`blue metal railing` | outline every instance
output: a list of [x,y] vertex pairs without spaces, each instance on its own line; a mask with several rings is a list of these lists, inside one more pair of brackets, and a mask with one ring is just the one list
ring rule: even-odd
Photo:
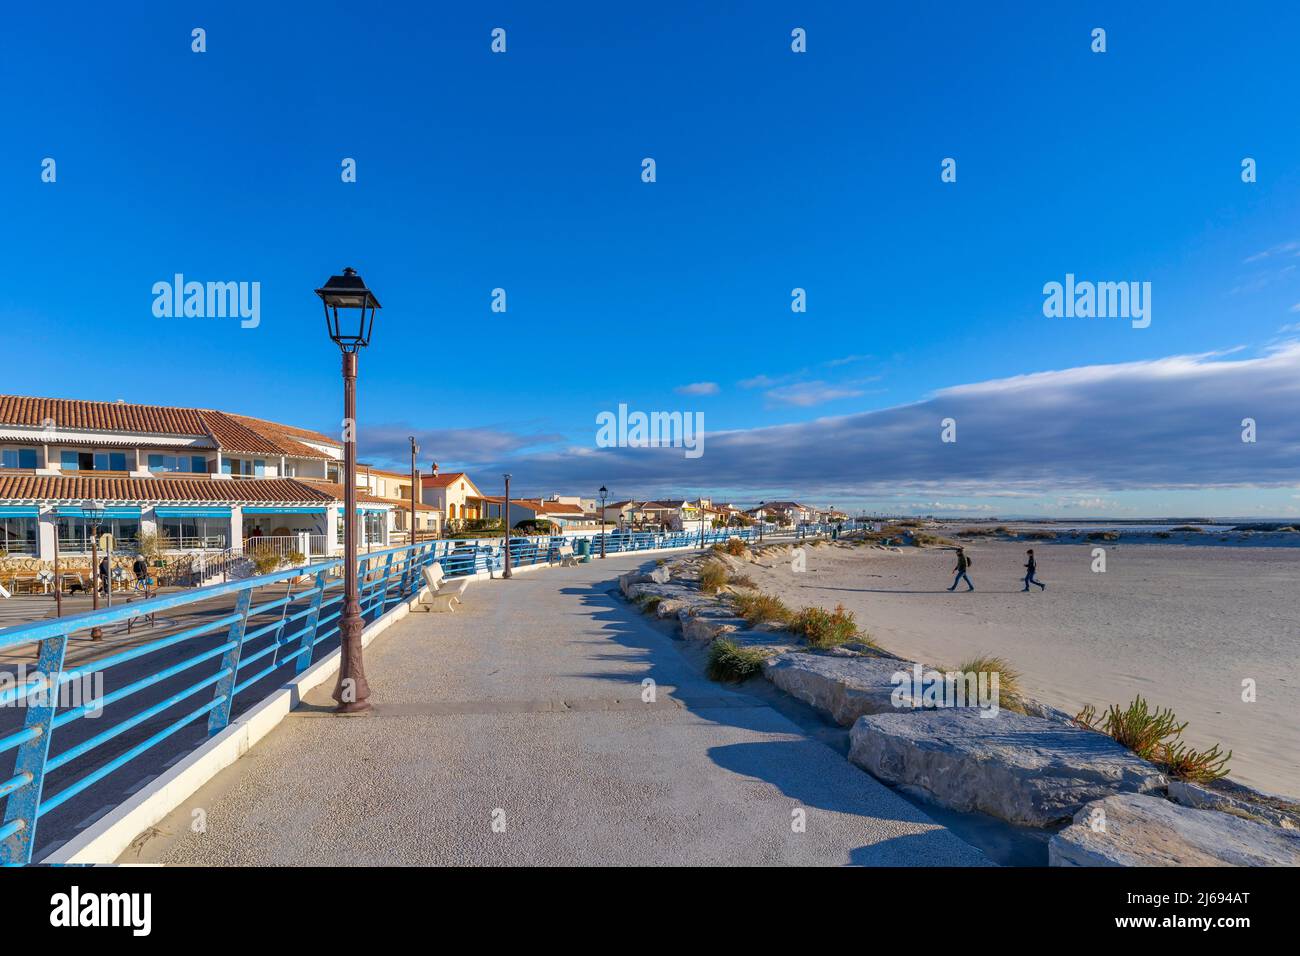
[[[0,736],[0,755],[16,751],[12,776],[0,779],[0,799],[6,807],[0,827],[0,865],[30,863],[40,819],[203,718],[210,737],[230,725],[236,696],[274,674],[300,674],[308,668],[318,647],[337,637],[343,597],[342,560],[333,560],[62,618],[0,629],[0,652],[14,658],[35,649],[35,671],[0,688],[0,709],[25,705],[22,728]],[[755,529],[722,529],[705,532],[644,532],[530,537],[428,541],[358,556],[359,599],[364,619],[369,624],[415,596],[423,586],[422,570],[437,561],[448,578],[501,570],[507,545],[514,567],[553,562],[566,544],[577,550],[580,538],[591,539],[591,555],[606,554],[715,544],[736,537],[753,541],[759,536]],[[109,654],[69,668],[64,661],[74,635],[159,616],[169,611],[183,611],[178,630],[136,644],[108,645]],[[109,672],[121,685],[60,710],[61,688]],[[109,712],[120,718],[95,734],[82,720]],[[50,748],[55,731],[68,727],[69,746],[56,753]],[[809,525],[809,535],[828,530]]]

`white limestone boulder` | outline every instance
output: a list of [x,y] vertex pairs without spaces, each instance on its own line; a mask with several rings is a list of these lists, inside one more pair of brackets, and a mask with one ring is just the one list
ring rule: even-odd
[[895,685],[891,679],[897,672],[913,667],[911,663],[888,658],[790,653],[768,662],[764,667],[764,675],[777,687],[828,715],[842,726],[850,726],[864,714],[898,713],[891,698]]
[[1169,786],[1169,798],[1177,803],[1191,808],[1220,811],[1245,819],[1268,824],[1290,830],[1300,831],[1300,805],[1288,799],[1264,793],[1223,778],[1209,785],[1171,779]]
[[1218,811],[1189,808],[1158,797],[1120,793],[1086,805],[1076,813],[1072,824],[1053,836],[1049,843],[1049,865],[1057,866],[1300,866],[1300,832],[1285,830]]
[[879,779],[900,786],[949,808],[965,811],[979,811],[1020,825],[1046,827],[1069,820],[1087,803],[1120,792],[1164,794],[1168,780],[1150,763],[1143,761],[1106,735],[1001,709],[995,716],[985,717],[986,710],[951,709],[876,714],[861,717],[852,727],[849,759]]

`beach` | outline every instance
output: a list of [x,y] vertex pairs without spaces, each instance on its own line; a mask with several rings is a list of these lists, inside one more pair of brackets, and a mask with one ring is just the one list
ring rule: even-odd
[[[983,539],[967,544],[975,593],[945,591],[952,582],[953,551],[936,548],[893,550],[842,545],[805,548],[807,571],[794,572],[788,560],[750,565],[754,584],[794,607],[844,605],[878,644],[895,654],[933,666],[955,667],[978,652],[1001,656],[1021,672],[1026,693],[1072,714],[1090,702],[1101,712],[1112,703],[1125,706],[1140,694],[1153,706],[1170,707],[1188,726],[1182,738],[1197,749],[1217,743],[1234,753],[1229,768],[1232,779],[1278,794],[1300,797],[1300,767],[1295,757],[1300,736],[1300,671],[1296,657],[1297,629],[1293,589],[1300,578],[1300,549],[1106,543],[1106,572],[1093,572],[1093,544],[1062,544]],[[1022,592],[1024,551],[1033,546],[1047,591]],[[1256,701],[1243,701],[1243,680],[1255,682]]]

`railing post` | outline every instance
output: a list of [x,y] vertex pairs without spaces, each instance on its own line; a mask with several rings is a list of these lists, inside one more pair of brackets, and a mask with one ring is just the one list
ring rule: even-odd
[[383,615],[388,610],[390,584],[394,554],[390,552],[385,558],[383,574],[380,583],[380,592],[377,599],[374,603],[375,619]]
[[314,586],[317,592],[313,595],[309,608],[309,613],[305,619],[304,630],[300,640],[298,657],[295,663],[295,674],[301,674],[311,665],[312,650],[319,625],[320,610],[325,591],[327,571],[321,571],[316,574]]
[[0,830],[5,835],[0,842],[0,865],[29,864],[33,850],[36,826],[51,738],[52,723],[58,700],[61,674],[68,641],[67,633],[41,641],[37,664],[38,672],[46,682],[42,698],[24,700],[27,709],[23,730],[37,732],[37,736],[18,747],[15,762],[15,777],[27,777],[27,783],[8,796],[3,825]]
[[212,736],[225,728],[229,722],[242,647],[252,596],[252,586],[239,592],[235,610],[238,617],[230,626],[227,641],[233,641],[234,645],[223,654],[219,670],[228,670],[214,687],[214,700],[221,701],[210,713],[208,723],[208,735]]

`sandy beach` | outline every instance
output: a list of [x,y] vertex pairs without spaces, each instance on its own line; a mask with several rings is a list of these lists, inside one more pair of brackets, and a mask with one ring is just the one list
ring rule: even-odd
[[[1090,701],[1101,711],[1111,703],[1126,705],[1139,693],[1154,706],[1170,706],[1188,726],[1183,739],[1199,748],[1217,742],[1234,753],[1229,772],[1235,780],[1276,793],[1300,797],[1300,692],[1294,588],[1300,579],[1300,551],[1290,548],[1191,547],[1154,544],[1108,544],[1106,573],[1092,571],[1092,545],[984,540],[967,545],[976,592],[951,592],[953,552],[937,549],[891,551],[867,547],[828,546],[807,548],[807,572],[793,573],[789,562],[751,566],[754,583],[794,607],[844,605],[883,648],[927,664],[954,666],[977,651],[1003,656],[1021,671],[1029,694],[1073,714]],[[1047,591],[1022,593],[1023,555],[1033,545]],[[1242,682],[1249,677],[1257,684],[1256,702],[1242,701]]]

